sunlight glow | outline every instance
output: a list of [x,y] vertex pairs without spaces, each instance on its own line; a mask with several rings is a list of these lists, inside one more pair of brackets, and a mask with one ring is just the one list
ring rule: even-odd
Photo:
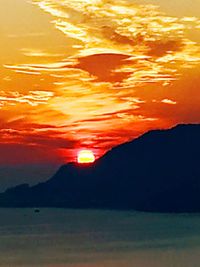
[[82,150],[80,151],[79,151],[77,159],[78,163],[93,163],[95,161],[95,157],[92,151],[90,150]]

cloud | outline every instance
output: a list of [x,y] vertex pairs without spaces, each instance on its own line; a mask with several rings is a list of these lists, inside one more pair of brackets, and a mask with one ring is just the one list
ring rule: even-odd
[[0,124],[0,150],[4,156],[0,158],[0,164],[29,164],[33,163],[37,164],[50,162],[55,163],[59,163],[63,162],[70,161],[74,155],[73,151],[75,148],[80,146],[78,139],[74,138],[67,126],[56,126],[53,124],[47,124],[32,123],[25,117],[20,117],[13,120],[5,122]]
[[[188,39],[186,37],[185,33],[188,28],[198,26],[199,20],[195,17],[189,17],[181,18],[171,17],[166,15],[160,11],[157,6],[149,5],[140,5],[129,1],[123,0],[117,2],[113,0],[109,1],[105,0],[91,1],[80,0],[64,1],[60,0],[56,1],[48,0],[36,0],[32,1],[41,8],[55,17],[54,23],[57,28],[70,38],[80,41],[82,46],[78,50],[78,54],[82,56],[86,56],[94,54],[101,53],[109,48],[113,53],[144,56],[149,54],[152,56],[151,60],[155,61],[154,56],[163,56],[169,53],[173,55],[179,53],[188,55],[187,63],[190,64],[190,57],[193,57],[194,52],[191,47],[187,46]],[[196,58],[199,59],[198,54]],[[99,52],[100,48],[102,52]]]
[[43,104],[47,104],[48,100],[54,95],[53,92],[47,91],[29,91],[29,94],[22,94],[16,91],[4,92],[6,91],[0,91],[0,108],[9,105],[26,104],[33,106],[37,106]]
[[[53,129],[45,128],[39,129],[40,125],[35,125],[35,128],[31,128],[29,129],[27,128],[23,129],[5,128],[0,130],[1,135],[0,142],[1,143],[10,143],[25,144],[31,146],[47,147],[53,149],[51,148],[59,149],[64,148],[66,149],[74,147],[78,142],[78,141],[73,140],[70,136],[63,132],[63,129]],[[27,123],[26,127],[30,126]]]
[[152,102],[155,103],[162,103],[170,105],[176,105],[177,103],[178,102],[167,98],[163,98],[165,99],[159,100],[153,99]]
[[38,49],[28,48],[25,48],[21,49],[22,54],[26,55],[24,56],[33,57],[62,57],[65,55],[63,54],[55,53],[51,53],[43,51]]
[[164,99],[162,100],[161,101],[161,102],[167,104],[172,105],[176,105],[177,103],[177,102],[170,99]]
[[[195,65],[200,62],[200,52],[197,44],[186,37],[187,30],[198,25],[199,21],[196,17],[190,17],[178,18],[168,16],[160,11],[157,6],[151,5],[139,5],[126,0],[115,1],[113,0],[95,0],[91,1],[79,0],[57,0],[56,2],[52,0],[34,0],[33,3],[37,5],[46,12],[50,13],[54,18],[53,22],[56,28],[61,31],[68,37],[73,39],[77,44],[75,53],[63,62],[57,63],[53,65],[45,64],[39,66],[31,65],[7,66],[17,71],[39,72],[52,71],[62,72],[66,69],[68,79],[73,79],[73,75],[70,76],[70,69],[75,70],[84,71],[86,76],[92,80],[100,82],[109,82],[113,88],[128,88],[153,83],[163,84],[170,83],[179,78],[180,69]],[[26,54],[38,57],[38,55],[46,57],[45,53],[35,51],[25,51]]]

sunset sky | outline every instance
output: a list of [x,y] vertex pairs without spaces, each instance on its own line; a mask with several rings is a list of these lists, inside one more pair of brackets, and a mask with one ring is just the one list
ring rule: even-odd
[[200,19],[199,15],[200,1],[194,0],[76,0],[0,0],[0,7],[0,170],[0,189],[8,185],[26,181],[32,183],[48,178],[60,164],[75,160],[79,149],[91,149],[97,158],[116,145],[132,139],[151,129],[167,128],[180,123],[200,123]]

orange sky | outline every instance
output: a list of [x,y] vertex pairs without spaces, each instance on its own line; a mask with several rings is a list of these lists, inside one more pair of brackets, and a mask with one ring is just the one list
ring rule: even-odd
[[197,14],[200,9],[200,1],[176,0],[170,2],[166,0],[146,0],[142,1],[126,0],[36,0],[32,1],[20,0],[0,0],[0,34],[1,38],[0,63],[0,141],[1,165],[15,165],[53,163],[59,164],[63,162],[74,160],[78,150],[87,148],[92,149],[97,157],[101,156],[105,151],[118,144],[134,138],[150,129],[169,127],[178,123],[200,123],[200,94],[199,90],[200,78],[200,19]]

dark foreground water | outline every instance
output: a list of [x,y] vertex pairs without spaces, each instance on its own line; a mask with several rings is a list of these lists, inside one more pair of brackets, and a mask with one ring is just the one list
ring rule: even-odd
[[35,213],[33,209],[0,209],[0,266],[7,267],[24,266],[28,267],[30,266],[59,267],[63,266],[76,267],[176,267],[200,267],[200,215],[186,214],[172,215],[166,214],[158,214],[131,212],[83,210],[47,209],[40,209],[40,213]]

